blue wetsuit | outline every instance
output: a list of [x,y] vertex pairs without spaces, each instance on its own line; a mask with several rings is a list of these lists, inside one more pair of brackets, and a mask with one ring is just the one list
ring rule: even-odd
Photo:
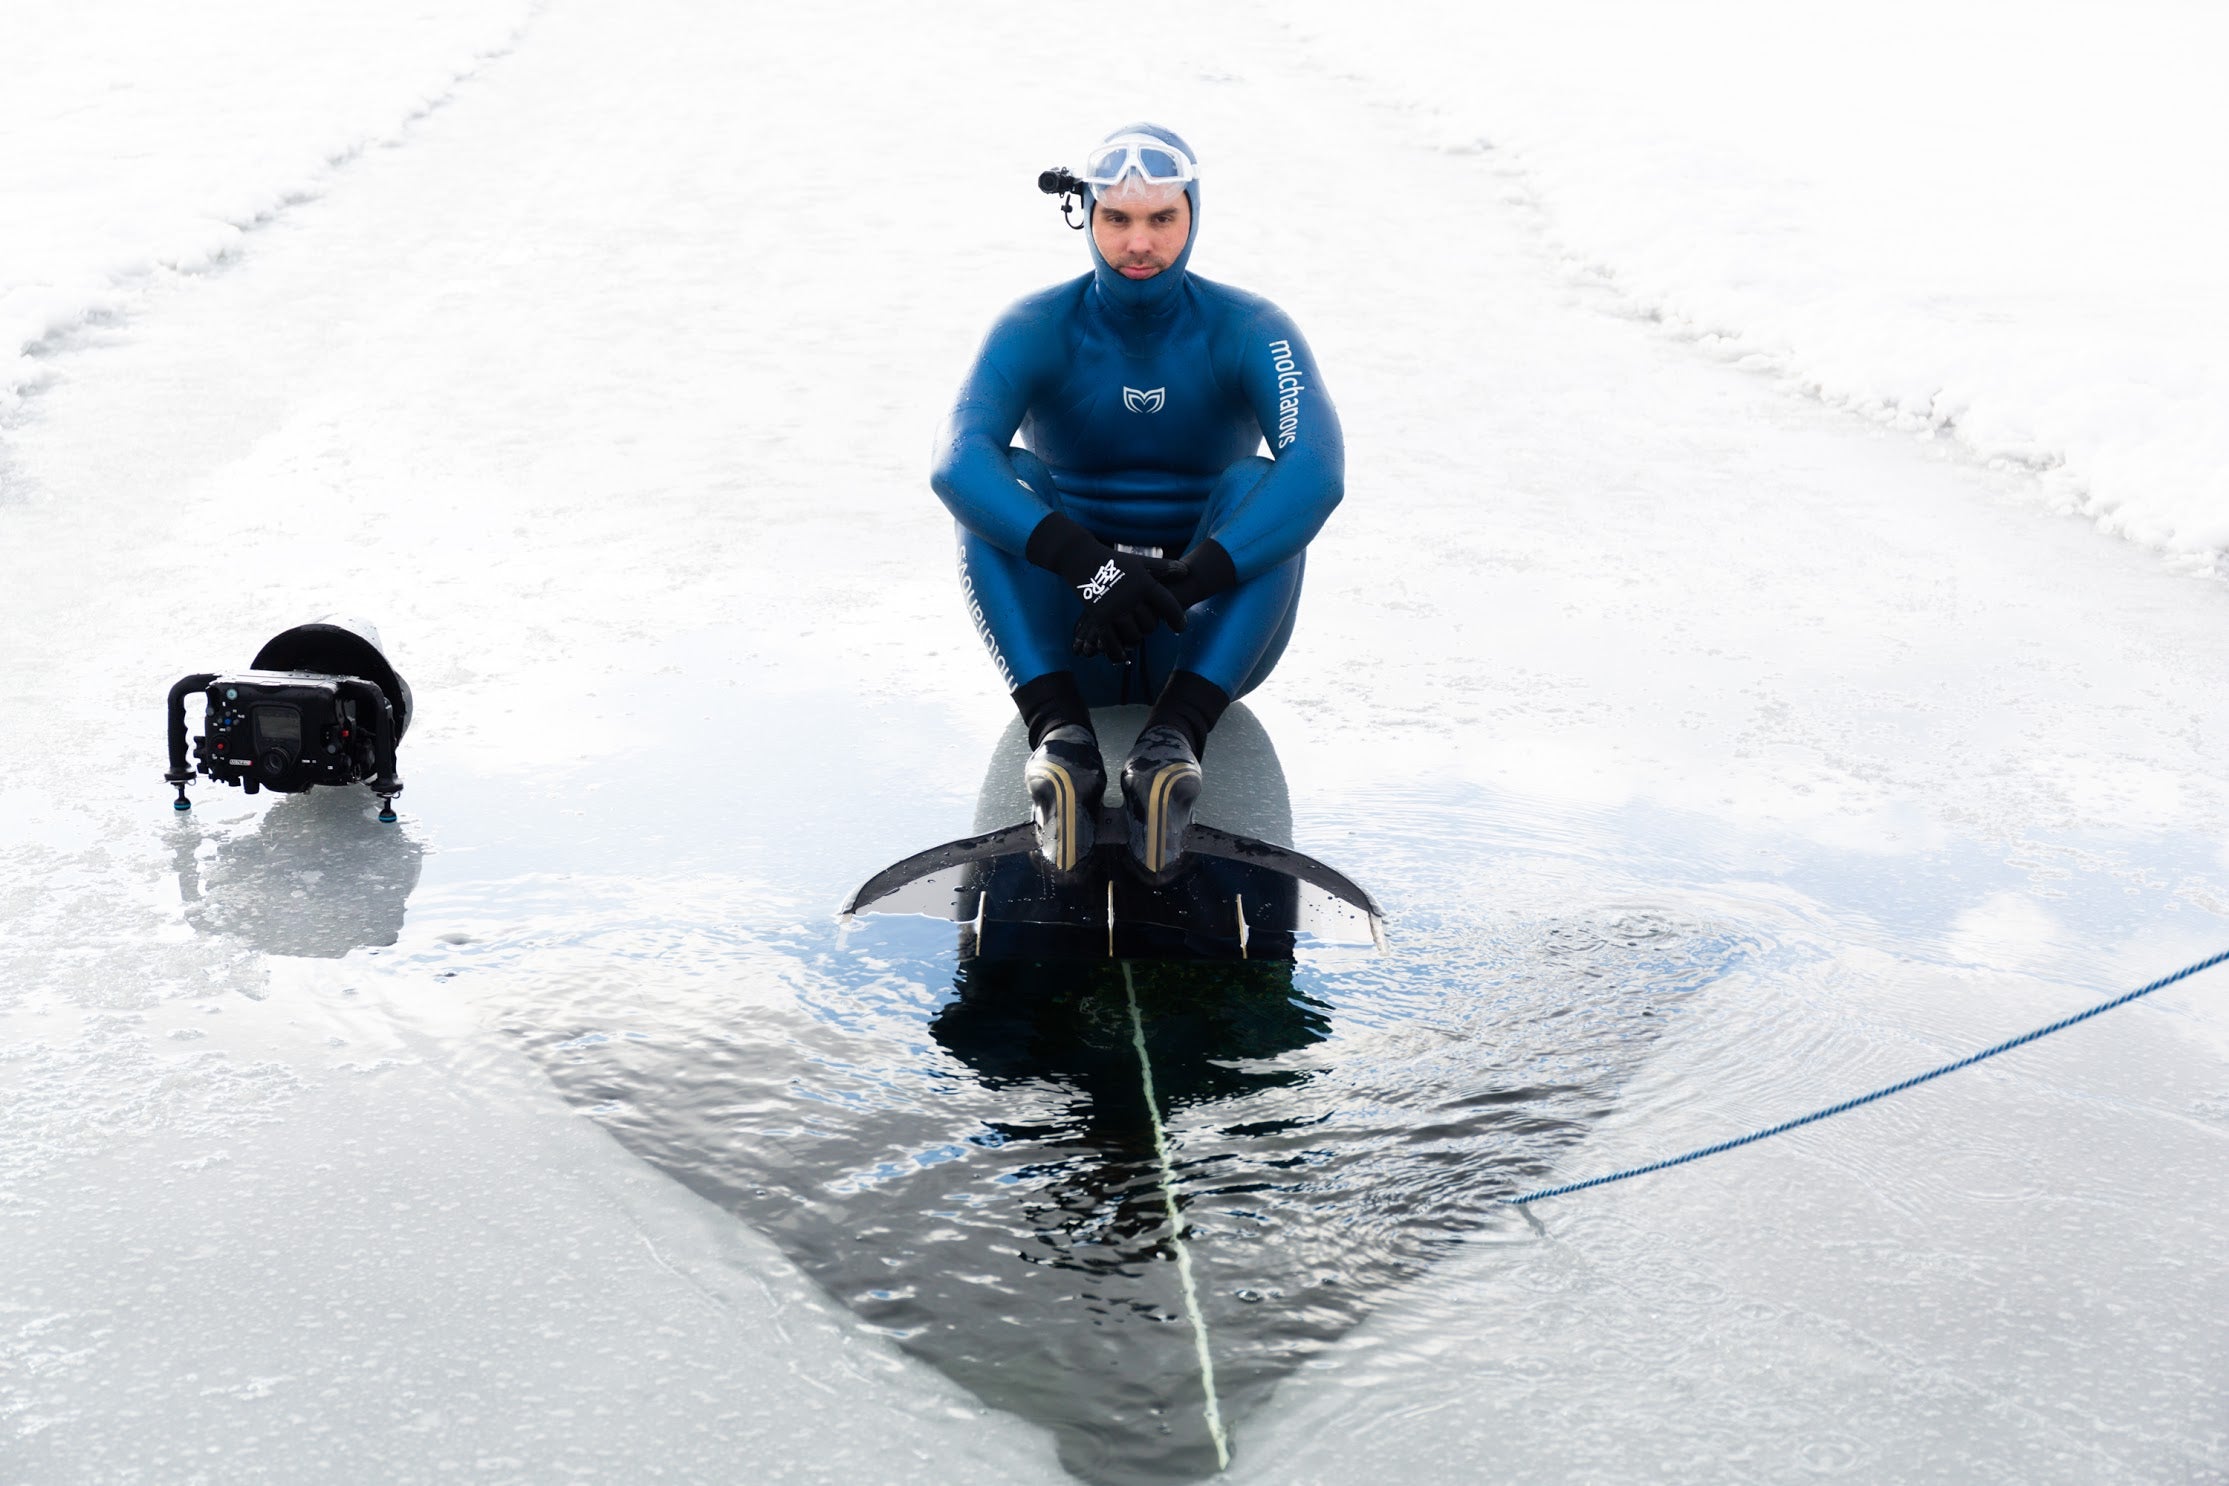
[[[1191,211],[1190,236],[1172,265],[1150,279],[1129,280],[1107,265],[1088,230],[1093,272],[1019,300],[993,325],[938,439],[931,484],[958,520],[962,580],[974,618],[1010,689],[1064,668],[1073,674],[1090,705],[1153,700],[1174,670],[1194,671],[1235,699],[1266,678],[1291,636],[1302,578],[1303,552],[1343,494],[1343,439],[1308,347],[1288,316],[1265,299],[1188,274],[1186,266],[1201,226],[1198,181],[1185,185]],[[1130,666],[1070,653],[1082,601],[1066,581],[1023,557],[1033,530],[1058,510],[1105,542],[1176,557],[1212,537],[1228,553],[1237,584],[1191,608],[1183,634],[1157,629]]]

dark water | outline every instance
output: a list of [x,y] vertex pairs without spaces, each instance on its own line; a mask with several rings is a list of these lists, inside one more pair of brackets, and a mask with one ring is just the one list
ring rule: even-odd
[[[1215,1469],[1195,1336],[1184,1309],[1121,964],[885,960],[848,988],[844,953],[822,957],[819,1015],[769,1024],[763,999],[740,994],[729,1016],[713,994],[686,1026],[636,1004],[620,1022],[596,1014],[594,990],[517,1030],[567,1098],[594,1110],[629,1149],[769,1234],[831,1295],[993,1404],[1054,1428],[1065,1465],[1084,1479],[1112,1482],[1193,1480]],[[1648,975],[1646,961],[1694,951],[1693,935],[1649,921],[1564,928],[1543,949],[1524,998],[1502,993],[1503,1032],[1489,1048],[1338,1034],[1341,1003],[1385,991],[1384,972],[1338,975],[1282,964],[1134,964],[1130,969],[1160,1111],[1167,1124],[1224,1417],[1236,1425],[1280,1378],[1343,1334],[1450,1245],[1522,1223],[1494,1201],[1539,1178],[1612,1102],[1695,975]]]
[[[773,1238],[830,1296],[992,1405],[1049,1427],[1070,1472],[1106,1484],[1199,1480],[1218,1468],[1200,1349],[1203,1332],[1222,1420],[1243,1452],[1245,1418],[1275,1387],[1458,1245],[1524,1237],[1525,1219],[1495,1201],[1543,1178],[1619,1100],[1688,996],[1750,960],[1758,946],[1726,928],[1656,907],[1513,913],[1489,904],[1399,916],[1392,955],[1306,954],[1298,963],[962,960],[952,925],[917,919],[866,920],[853,931],[759,920],[710,929],[700,908],[678,903],[520,949],[501,1021],[560,1089],[637,1155]],[[1459,902],[1440,844],[1419,839],[1416,860],[1438,902]],[[1199,1320],[1189,1310],[1168,1198],[1181,1210]],[[1267,807],[1242,825],[1290,814],[1273,768]],[[1164,1189],[1154,1113],[1166,1123],[1174,1190]]]

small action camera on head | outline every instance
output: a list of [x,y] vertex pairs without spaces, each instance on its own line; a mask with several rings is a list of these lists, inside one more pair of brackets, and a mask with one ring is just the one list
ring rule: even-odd
[[[245,671],[186,675],[170,690],[167,717],[170,768],[163,777],[178,790],[175,810],[190,810],[186,787],[198,773],[253,795],[262,789],[295,794],[317,786],[367,782],[380,800],[380,822],[395,823],[392,801],[404,790],[394,756],[411,716],[411,691],[384,655],[376,630],[362,621],[331,617],[284,631],[266,643]],[[204,697],[203,735],[193,740],[194,765],[187,765],[186,697],[198,693]]]

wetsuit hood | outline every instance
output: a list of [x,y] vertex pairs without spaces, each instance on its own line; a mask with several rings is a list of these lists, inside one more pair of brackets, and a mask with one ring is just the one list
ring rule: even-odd
[[[1146,280],[1129,280],[1107,263],[1098,249],[1095,232],[1088,229],[1096,209],[1096,192],[1087,186],[1084,196],[1087,229],[1084,235],[1094,266],[1095,291],[1102,305],[1120,317],[1155,320],[1169,312],[1181,296],[1189,260],[1201,227],[1200,183],[1196,174],[1183,188],[1190,209],[1190,226],[1185,244],[1168,268]],[[1186,155],[1197,172],[1198,158],[1187,142],[1173,131],[1154,123],[1128,123],[1105,136],[1105,141],[1128,135],[1146,135],[1160,140]]]

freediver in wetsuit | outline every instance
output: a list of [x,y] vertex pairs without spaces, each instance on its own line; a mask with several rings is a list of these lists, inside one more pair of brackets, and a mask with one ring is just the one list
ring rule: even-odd
[[1090,856],[1106,774],[1088,707],[1151,701],[1151,714],[1120,774],[1130,853],[1151,879],[1174,873],[1201,782],[1199,757],[1221,712],[1271,672],[1294,630],[1306,548],[1343,495],[1343,435],[1308,348],[1291,319],[1267,300],[1187,273],[1201,215],[1198,159],[1177,134],[1140,123],[1113,132],[1064,185],[1082,196],[1093,271],[1015,302],[992,327],[938,438],[931,485],[958,520],[961,579],[973,616],[1027,726],[1032,752],[1025,774],[1041,853],[1056,870],[1073,871]]

